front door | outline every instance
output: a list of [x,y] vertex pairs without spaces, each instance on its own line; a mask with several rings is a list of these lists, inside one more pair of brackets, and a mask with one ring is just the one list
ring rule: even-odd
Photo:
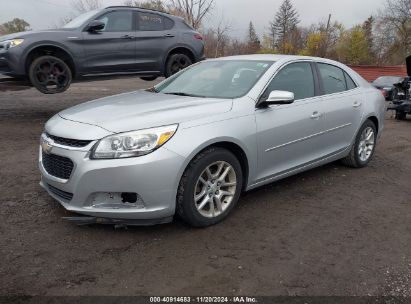
[[268,86],[261,98],[267,98],[271,91],[277,90],[293,92],[295,95],[295,103],[287,105],[278,105],[256,110],[256,116],[259,156],[259,169],[260,175],[257,182],[278,176],[295,168],[296,169],[322,156],[321,139],[324,128],[323,110],[322,99],[318,96],[318,92],[311,62],[295,62],[288,65],[281,69]]
[[129,10],[119,10],[115,11],[111,11],[97,18],[97,19],[105,23],[105,28],[97,32],[83,32],[83,42],[86,59],[86,69],[85,74],[102,73],[110,73],[127,72],[136,70],[136,46],[135,31],[133,25],[133,11]]

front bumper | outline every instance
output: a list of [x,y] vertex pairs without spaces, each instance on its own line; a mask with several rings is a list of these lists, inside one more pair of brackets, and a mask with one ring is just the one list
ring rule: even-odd
[[[81,150],[66,149],[59,147],[53,147],[52,153],[64,157],[70,158],[75,165],[69,180],[64,180],[53,177],[45,170],[42,161],[42,152],[40,147],[39,166],[41,174],[41,180],[40,185],[67,210],[93,217],[126,220],[157,220],[164,222],[175,214],[175,202],[179,180],[178,174],[184,162],[184,158],[164,148],[159,149],[152,153],[144,156],[134,158],[107,160],[90,160],[89,153],[91,145]],[[137,193],[143,201],[138,207],[122,206],[117,193]],[[97,202],[105,205],[95,204],[97,200],[102,200]],[[113,207],[107,208],[108,204]]]
[[23,62],[20,51],[14,48],[8,50],[0,49],[0,74],[2,74],[12,76],[25,76],[24,62]]

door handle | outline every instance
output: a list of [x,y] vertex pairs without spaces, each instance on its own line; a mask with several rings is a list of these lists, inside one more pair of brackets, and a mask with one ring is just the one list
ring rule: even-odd
[[125,35],[120,37],[122,39],[134,39],[135,37],[129,35]]
[[165,34],[164,37],[171,38],[175,37],[175,35],[171,34]]
[[317,111],[316,111],[309,117],[312,119],[318,120],[318,119],[322,117],[323,114]]
[[361,106],[363,104],[361,102],[357,101],[355,101],[353,105],[354,108],[357,108]]

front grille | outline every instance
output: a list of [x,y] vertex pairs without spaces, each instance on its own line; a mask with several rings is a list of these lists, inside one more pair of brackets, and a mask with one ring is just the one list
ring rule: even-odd
[[59,137],[53,135],[47,134],[47,137],[51,138],[55,143],[66,146],[75,147],[84,147],[91,143],[93,141],[91,140],[81,140],[71,139]]
[[65,200],[70,201],[72,199],[73,195],[72,193],[66,192],[57,188],[54,187],[48,184],[48,189],[55,195]]
[[42,161],[44,169],[51,175],[62,179],[69,179],[73,169],[74,165],[72,161],[68,158],[52,154],[48,154],[43,152],[42,155]]

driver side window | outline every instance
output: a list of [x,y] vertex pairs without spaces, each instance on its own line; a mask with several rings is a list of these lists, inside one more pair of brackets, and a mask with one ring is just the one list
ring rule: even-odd
[[262,97],[262,98],[267,99],[270,93],[275,90],[293,92],[295,96],[296,101],[301,99],[310,98],[315,96],[315,89],[313,72],[311,66],[310,62],[298,62],[296,63],[292,63],[283,68],[274,78],[270,83],[267,88]]
[[132,31],[132,25],[133,13],[130,11],[114,11],[104,15],[97,19],[100,21],[106,24],[102,31],[107,32],[128,32]]

